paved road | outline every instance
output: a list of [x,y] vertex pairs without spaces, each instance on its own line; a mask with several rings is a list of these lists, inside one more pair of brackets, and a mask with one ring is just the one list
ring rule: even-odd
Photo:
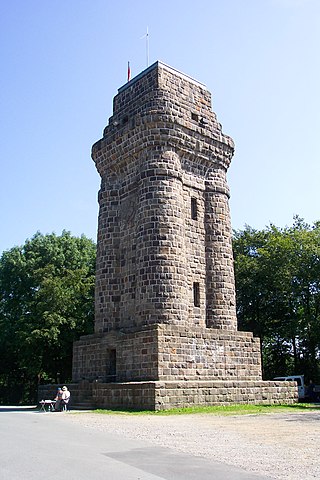
[[266,480],[267,477],[250,474],[236,468],[206,459],[178,453],[166,448],[157,448],[146,442],[130,440],[105,432],[90,431],[80,425],[64,421],[64,416],[70,413],[40,413],[34,410],[9,408],[0,408],[0,480],[101,480],[210,480]]

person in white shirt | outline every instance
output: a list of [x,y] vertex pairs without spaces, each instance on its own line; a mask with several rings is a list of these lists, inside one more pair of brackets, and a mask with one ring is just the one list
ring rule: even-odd
[[62,389],[61,406],[61,408],[62,410],[67,409],[68,404],[70,400],[70,392],[66,386],[63,386]]

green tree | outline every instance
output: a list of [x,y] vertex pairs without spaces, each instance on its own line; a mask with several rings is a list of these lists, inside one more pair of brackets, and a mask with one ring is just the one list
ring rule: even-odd
[[0,351],[2,362],[0,362],[0,382],[3,400],[34,400],[39,381],[57,381],[57,375],[62,383],[71,380],[72,358],[72,343],[82,335],[93,332],[94,308],[95,243],[84,236],[74,237],[68,232],[64,231],[61,236],[36,234],[31,240],[27,240],[22,247],[15,247],[3,253],[0,260]]
[[264,374],[267,379],[277,375],[304,372],[307,378],[319,378],[320,322],[320,223],[310,226],[296,216],[293,226],[280,229],[272,225],[261,231],[254,230],[249,227],[234,233],[234,250],[238,316],[240,329],[251,330],[261,338],[262,345]]

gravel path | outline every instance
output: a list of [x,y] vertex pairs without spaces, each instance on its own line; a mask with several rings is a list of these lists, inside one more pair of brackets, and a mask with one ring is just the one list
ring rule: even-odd
[[107,415],[88,413],[66,415],[68,421],[79,423],[87,428],[110,432],[132,439],[143,439],[154,445],[164,446],[178,451],[212,459],[244,469],[249,472],[263,474],[274,479],[299,480],[306,480],[320,478],[320,457],[319,453],[320,439],[320,412],[307,412],[305,413],[223,416],[204,414],[167,416],[145,415],[137,416],[121,414]]

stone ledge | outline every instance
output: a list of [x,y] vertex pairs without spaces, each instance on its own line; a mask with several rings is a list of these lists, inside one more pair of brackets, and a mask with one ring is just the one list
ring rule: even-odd
[[[295,404],[298,400],[298,391],[295,382],[269,381],[216,381],[152,381],[116,383],[84,382],[69,385],[72,397],[72,407],[76,408],[84,402],[94,408],[117,409],[133,409],[162,410],[195,406],[244,404]],[[40,387],[38,399],[46,397],[46,392],[54,393],[56,386],[54,385]]]

